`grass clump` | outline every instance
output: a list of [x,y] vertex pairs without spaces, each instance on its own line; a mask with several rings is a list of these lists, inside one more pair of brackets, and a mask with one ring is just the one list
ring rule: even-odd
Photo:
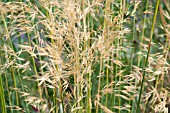
[[38,112],[45,113],[78,113],[104,113],[102,112],[111,113],[115,112],[118,113],[151,113],[155,112],[166,113],[170,112],[170,92],[169,88],[170,78],[170,56],[169,52],[170,46],[169,17],[170,11],[169,7],[170,3],[165,0],[161,1],[157,0],[153,2],[148,0],[144,1],[134,0],[78,0],[59,0],[55,1],[51,0],[41,0],[33,1],[29,0],[7,1],[0,2],[0,55],[0,93],[1,91],[0,100],[0,110],[3,113],[27,112],[26,113]]

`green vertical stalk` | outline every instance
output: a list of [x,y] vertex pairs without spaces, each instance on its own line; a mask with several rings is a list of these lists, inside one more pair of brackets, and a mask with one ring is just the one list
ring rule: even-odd
[[[14,88],[17,88],[17,84],[14,70],[12,66],[11,67],[11,72],[14,85]],[[16,101],[16,105],[19,106],[19,102],[18,89],[16,89],[15,93]]]
[[[17,87],[16,77],[14,76],[16,76],[14,70],[13,66],[10,66],[11,73],[13,81],[14,88],[16,88],[15,94],[16,100],[16,105],[19,106],[19,99]],[[8,32],[7,22],[6,24],[5,18],[3,13],[2,16],[2,20],[4,23],[5,30],[6,34],[10,34]],[[9,38],[9,43],[11,48],[14,50],[13,43],[12,45],[11,37],[6,36],[8,37],[6,38]]]
[[0,94],[1,102],[2,113],[7,113],[5,99],[4,92],[2,80],[2,76],[0,72],[0,88],[1,96]]
[[[12,106],[12,100],[10,94],[10,92],[8,84],[8,78],[6,74],[7,74],[7,69],[4,69],[4,74],[5,82],[5,86],[7,91],[7,95],[9,103],[9,107],[10,106]],[[3,62],[6,62],[4,57],[0,57],[0,63],[3,64],[5,63]],[[4,49],[4,54],[6,55],[7,54],[7,50],[6,52],[5,46],[3,47]],[[13,111],[12,107],[10,107],[10,112],[13,113]],[[4,95],[4,91],[2,88],[3,91],[1,91],[0,92],[2,92],[2,95]],[[3,81],[1,85],[3,89],[3,87],[2,84],[3,86]],[[3,53],[1,51],[0,49],[0,51],[3,56]],[[0,72],[1,76],[0,74],[2,80],[2,75]],[[2,40],[1,41],[4,43]],[[2,96],[4,97],[6,96]],[[5,99],[6,98],[4,98],[4,99]],[[2,104],[2,101],[1,102]],[[7,111],[7,110],[6,109],[6,111]]]
[[[108,33],[107,28],[107,20],[106,19],[108,15],[108,11],[110,8],[110,6],[108,5],[110,5],[108,0],[106,0],[105,3],[105,13],[104,11],[105,15],[103,28],[104,42],[107,37],[107,31]],[[108,87],[109,81],[109,69],[107,66],[105,71],[106,73],[106,84]],[[105,106],[108,107],[108,92],[105,97]],[[109,65],[109,60],[105,63],[108,65]],[[103,83],[105,83],[104,77],[103,79]],[[105,51],[107,51],[106,49]],[[109,57],[109,56],[108,55],[108,57]],[[104,70],[104,69],[103,68],[103,70]]]
[[51,112],[55,113],[58,113],[56,106],[57,105],[56,92],[56,87],[53,91],[53,104],[54,110]]
[[[132,43],[131,56],[130,69],[132,72],[133,61],[134,47],[136,46],[133,46],[133,41],[135,40],[135,36],[136,26],[136,15],[134,15],[133,20],[133,31],[131,45]],[[136,5],[136,2],[135,3]]]
[[[133,71],[132,66],[133,66],[133,53],[134,53],[134,47],[133,46],[131,51],[131,63],[130,63],[130,67],[131,69],[130,70]],[[133,41],[134,41],[134,36],[135,36],[135,24],[136,22],[135,22],[135,17],[134,17],[134,21],[133,21],[133,38],[131,44],[133,44]],[[129,113],[134,113],[134,105],[136,104],[134,102],[133,100],[129,101],[129,104],[132,103],[132,108],[131,111],[129,111]],[[136,82],[135,82],[136,83]],[[135,85],[136,85],[136,84]]]
[[[96,98],[99,103],[100,101],[100,94],[101,88],[100,90],[101,84],[101,76],[102,70],[103,66],[102,68],[103,64],[103,60],[101,52],[99,50],[100,56],[99,54],[100,58],[100,62],[99,66],[100,66],[98,78],[97,90],[97,94]],[[96,104],[96,113],[99,113],[99,106],[100,105]],[[98,10],[97,7],[96,10]]]
[[[116,85],[115,85],[118,80],[118,77],[117,79],[116,75],[118,71],[118,68],[116,64],[114,64],[114,89],[116,89]],[[117,106],[116,103],[116,95],[115,97],[116,92],[114,92],[113,105],[113,106]],[[116,43],[117,49],[119,45],[119,39],[114,40],[116,41]],[[116,51],[116,59],[118,59],[118,49]],[[115,111],[115,109],[112,110]]]
[[[112,93],[110,98],[111,98],[111,102],[110,103],[111,106],[114,106],[115,105],[115,101],[114,100],[115,100],[115,92],[113,91],[113,93]],[[112,76],[111,76],[111,81],[114,81],[114,64],[113,61],[111,62],[111,67],[112,67]],[[114,51],[112,51],[112,53],[111,53],[112,55],[111,55],[111,58],[112,60],[114,59]],[[113,10],[113,3],[111,4],[111,11],[115,11]],[[114,46],[114,41],[111,46],[113,47]],[[113,107],[111,107],[111,110],[113,111],[114,109]],[[112,88],[114,88],[114,84]],[[115,83],[114,83],[115,84]]]
[[[133,20],[133,35],[131,43],[132,44],[131,55],[131,60],[130,67],[131,73],[133,70],[132,68],[133,64],[133,57],[135,46],[134,42],[133,42],[135,39],[136,23],[136,15],[134,15]],[[130,107],[132,107],[130,111],[128,112],[130,113],[134,113],[135,107],[134,108],[135,104],[134,100],[130,100],[129,103],[129,105],[133,105]],[[135,87],[136,85],[136,80],[135,82]],[[136,4],[136,0],[135,1],[135,6]],[[134,43],[134,47],[133,45]]]
[[[106,81],[107,87],[109,84],[109,69],[110,68],[106,67]],[[105,106],[109,107],[107,106],[109,106],[108,103],[109,103],[108,100],[108,94],[106,94],[106,99]],[[111,62],[107,61],[107,65],[109,65],[109,63]]]
[[[79,98],[82,96],[82,92],[81,89],[82,91],[81,86],[81,82],[83,81],[80,81],[78,76],[82,76],[83,75],[78,75],[78,70],[75,75],[76,79],[75,77],[76,81],[77,88],[76,86],[77,95],[77,99],[81,99]],[[79,69],[77,68],[79,64],[79,49],[78,51],[79,45],[77,45],[76,52],[76,68]],[[82,107],[82,100],[79,100],[78,102],[78,106],[76,107]],[[82,109],[80,109],[79,108],[78,113],[82,113]]]
[[[6,83],[5,84],[7,88],[7,92],[9,101],[9,105],[12,106],[12,99],[10,95],[10,92],[8,83],[8,79],[6,73],[5,74],[5,81]],[[11,106],[10,109],[11,111],[9,112],[13,113],[13,110]],[[5,71],[6,71],[6,70],[5,69]]]
[[[102,53],[100,56],[100,67],[98,81],[98,88],[97,101],[101,102],[100,101],[100,92],[101,80],[101,76],[100,76],[102,72],[103,66],[103,62]],[[98,106],[99,107],[97,103],[96,108],[96,113],[100,113],[99,112],[98,108],[99,110]]]
[[[141,40],[140,38],[141,43],[143,43],[145,32],[145,27],[147,18],[147,14],[145,14],[144,17],[142,28],[142,33]],[[138,68],[140,66],[141,58],[141,56],[139,56],[138,59]],[[148,10],[149,2],[149,0],[147,0],[147,1],[146,5],[145,10]],[[140,45],[139,52],[143,51],[142,50],[142,47]]]
[[[22,91],[24,91],[22,79],[19,71],[18,72],[18,78],[20,82]],[[30,113],[28,106],[28,104],[24,101],[23,104],[24,108],[26,108],[26,112],[29,113]],[[24,95],[24,100],[27,100],[26,99],[26,97]],[[21,64],[21,63],[20,62],[20,64]]]
[[91,86],[92,88],[91,79],[91,73],[89,73],[87,78],[88,84],[87,89],[88,87],[87,92],[87,98],[86,96],[87,100],[87,104],[88,102],[86,112],[89,113],[91,113],[91,108],[92,110],[91,105]]
[[[86,101],[88,104],[86,110],[87,113],[91,113],[92,106],[91,105],[91,88],[92,90],[91,76],[92,73],[89,73],[86,77],[88,83],[87,88],[87,94]],[[88,14],[88,29],[89,27],[88,32],[92,32],[91,28],[92,30],[93,28],[93,19],[91,23],[91,16],[92,15]],[[87,48],[86,46],[85,50],[90,48],[90,42],[91,44],[90,39],[91,41],[90,36],[89,38],[86,43],[87,43]],[[91,66],[91,61],[88,61],[87,65],[90,64]],[[83,9],[84,11],[85,4],[81,4],[83,5]],[[89,4],[87,5],[91,5],[89,0],[88,1]],[[84,29],[86,29],[85,27]],[[85,38],[86,40],[86,37]]]
[[[33,69],[35,73],[36,76],[38,76],[38,73],[36,65],[35,60],[33,56],[31,56],[31,57],[33,64]],[[42,87],[38,86],[38,90],[40,97],[41,99],[42,97],[42,93],[41,88]],[[32,46],[31,39],[29,38],[31,38],[27,32],[28,40],[28,41],[30,45],[31,48]],[[38,85],[38,82],[37,83]]]
[[[144,18],[142,26],[142,34],[140,40],[141,43],[143,43],[145,32],[145,28],[147,17],[147,13],[146,15],[145,13]],[[132,105],[131,113],[134,113],[135,111],[135,98],[134,100],[133,98]],[[141,56],[138,56],[138,62],[137,66],[140,67],[141,60]],[[147,0],[146,3],[145,11],[146,10],[148,10],[149,2],[149,0]],[[142,47],[140,45],[139,52],[143,51],[142,50]],[[135,87],[137,85],[137,81],[135,79]]]
[[[151,30],[150,38],[148,50],[146,59],[145,64],[145,68],[146,68],[148,64],[148,60],[150,52],[152,40],[153,35],[154,31],[155,24],[157,16],[158,9],[160,1],[161,0],[157,0],[157,2],[154,16]],[[139,94],[139,98],[137,104],[136,113],[138,113],[139,109],[140,102],[143,89],[144,80],[145,80],[146,71],[144,71],[141,85]]]
[[[122,23],[124,19],[125,10],[126,6],[126,0],[121,0],[120,7],[120,12],[121,18],[120,22],[121,20],[120,27],[120,31],[124,30],[123,29],[123,23]],[[123,40],[122,39],[118,39],[117,45],[118,43],[117,47],[116,60],[121,60],[121,56],[119,59],[119,55],[120,55],[122,51],[120,50],[119,52],[119,47],[122,46],[123,42]],[[118,106],[120,107],[122,102],[120,101],[122,101],[120,96],[118,98]],[[119,88],[119,96],[120,94],[121,96],[121,91],[122,87],[120,83]],[[121,81],[122,79],[120,75],[117,79],[119,80],[117,81]],[[118,72],[118,68],[116,64],[116,74]],[[121,109],[118,109],[118,113],[121,113]],[[123,34],[120,34],[121,37]]]

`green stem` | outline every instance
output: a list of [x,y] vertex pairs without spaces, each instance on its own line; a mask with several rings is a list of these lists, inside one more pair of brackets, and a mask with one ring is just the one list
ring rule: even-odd
[[[14,85],[13,83],[14,87],[15,88],[16,88],[15,94],[16,100],[16,105],[19,106],[19,98],[18,94],[17,85],[15,74],[13,66],[14,65],[10,66],[12,78],[13,80]],[[6,34],[10,34],[8,32],[8,29],[7,24],[3,13],[2,16],[2,20],[4,23],[5,30]],[[12,45],[11,37],[9,36],[6,37],[9,38],[9,43],[10,47],[14,50],[13,43]],[[11,57],[10,55],[10,59],[11,61]]]
[[[103,67],[103,59],[101,54],[100,59],[100,66],[99,75],[98,79],[99,77],[98,82],[98,88],[97,101],[100,102],[100,93],[101,79],[101,75]],[[98,108],[99,110],[98,106],[99,107],[97,103],[96,108],[96,113],[100,113],[99,112]]]
[[[133,42],[135,40],[135,36],[136,24],[136,14],[133,18],[133,36],[131,44],[134,44],[134,46],[132,46],[131,55],[131,62],[130,67],[132,69],[130,69],[132,73],[133,68],[132,70],[133,62],[133,57],[135,45]],[[128,102],[130,103],[128,104],[132,104],[131,112],[130,110],[129,113],[134,113],[135,107],[134,108],[135,103],[134,100],[132,100]],[[137,83],[135,80],[135,85],[136,87],[136,83]],[[135,1],[136,1],[137,0],[135,0]],[[136,5],[136,2],[135,3]]]
[[1,100],[1,104],[2,108],[1,106],[2,110],[2,113],[7,113],[5,99],[4,92],[2,80],[2,76],[0,72],[0,89],[1,95],[0,96]]
[[[87,102],[88,103],[89,103],[87,106],[87,110],[86,111],[87,113],[91,113],[92,106],[91,101],[91,91],[92,87],[91,78],[92,73],[90,72],[87,76],[86,78],[88,83],[87,90],[87,100],[86,98]],[[88,14],[88,29],[89,27],[88,32],[92,32],[91,28],[92,30],[93,28],[93,19],[91,23],[91,16],[92,15]],[[87,43],[87,48],[85,45],[85,50],[89,49],[90,47],[91,39],[89,38],[86,43]],[[85,7],[85,4],[81,4],[83,5],[83,11]],[[91,61],[87,61],[89,62],[86,64],[90,64],[91,66]],[[91,5],[90,2],[90,1],[88,1],[89,5],[88,3],[89,7]],[[85,32],[85,27],[84,30]],[[86,40],[86,35],[85,38]]]
[[[145,27],[147,18],[147,14],[145,14],[143,23],[142,30],[141,43],[143,43],[145,31]],[[141,56],[139,56],[138,59],[138,68],[140,66],[141,58]],[[149,2],[149,0],[147,0],[147,1],[146,5],[145,10],[148,10]],[[140,46],[139,52],[141,52],[142,51],[142,47]],[[136,82],[135,81],[135,83],[136,83]]]
[[[107,20],[106,19],[108,15],[108,11],[110,7],[109,5],[110,5],[108,0],[106,0],[105,4],[106,8],[105,9],[105,13],[104,24],[103,28],[104,42],[106,40],[107,36]],[[106,84],[108,87],[109,81],[109,69],[107,66],[105,71],[106,73]],[[108,104],[108,92],[105,97],[105,105],[107,108]],[[109,60],[105,63],[108,65],[109,65]],[[105,80],[103,80],[103,83],[105,83]],[[107,51],[107,50],[106,49],[106,51]],[[108,57],[109,57],[109,56],[108,55]]]
[[[150,52],[152,40],[153,35],[154,31],[154,28],[156,20],[158,9],[160,0],[157,0],[157,2],[155,12],[152,26],[151,31],[149,44],[148,49],[147,55],[145,63],[145,68],[146,68],[148,64],[148,60]],[[138,98],[136,113],[138,113],[139,109],[140,105],[139,107],[140,103],[141,97],[142,96],[143,86],[145,79],[146,71],[144,71],[141,85],[139,95],[139,100]]]

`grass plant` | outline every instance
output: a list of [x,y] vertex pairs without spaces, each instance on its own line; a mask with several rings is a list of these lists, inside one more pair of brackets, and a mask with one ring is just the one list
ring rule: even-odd
[[0,112],[5,113],[32,113],[36,112],[43,113],[130,113],[169,113],[170,109],[170,64],[170,10],[169,8],[170,4],[169,0],[158,0],[154,1],[146,0],[2,0],[0,3],[0,93]]

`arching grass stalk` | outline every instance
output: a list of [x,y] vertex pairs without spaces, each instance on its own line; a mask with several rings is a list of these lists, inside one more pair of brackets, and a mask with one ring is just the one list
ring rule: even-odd
[[[165,19],[163,15],[163,10],[161,6],[159,6],[159,10],[162,23],[166,36],[166,40],[165,47],[164,49],[168,50],[164,53],[163,57],[164,55],[165,61],[167,61],[168,53],[169,55],[170,43],[170,36],[168,35],[166,34],[168,34],[166,26],[167,24]],[[161,87],[163,87],[164,80],[162,80]],[[164,76],[164,73],[161,75]],[[164,65],[166,64],[165,62]],[[164,0],[164,2],[165,2],[165,1]],[[170,10],[169,9],[169,11],[170,11]],[[157,78],[158,78],[158,77],[157,76]],[[156,87],[157,87],[157,86],[156,85]]]
[[[155,24],[158,11],[159,4],[160,0],[157,0],[157,2],[154,16],[151,30],[150,39],[149,43],[148,48],[147,56],[145,62],[145,69],[147,67],[148,63],[149,56],[151,47],[152,39],[154,31],[154,28]],[[140,105],[139,107],[140,103],[141,97],[143,89],[144,80],[145,80],[146,71],[144,71],[141,85],[139,94],[139,98],[137,104],[136,113],[138,113],[139,109]]]
[[[166,65],[167,58],[169,53],[170,43],[169,36],[166,35],[166,42],[164,48],[164,49],[167,51],[163,53],[165,63],[164,61],[164,63],[162,67],[165,67]],[[166,25],[167,24],[165,19],[163,15],[163,10],[161,6],[159,6],[159,12],[162,23],[165,33],[166,34],[168,34],[167,30]],[[154,86],[157,91],[158,85],[160,81],[159,82],[160,77],[164,78],[164,74],[166,73],[162,73],[161,75],[156,76],[156,81],[154,85]],[[153,96],[153,92],[148,100],[148,102],[146,103],[144,111],[145,111],[146,107],[148,107],[149,105],[150,100],[151,100]],[[163,78],[161,81],[161,90],[163,87],[163,85],[165,82]],[[150,105],[151,106],[152,106],[154,105]]]

